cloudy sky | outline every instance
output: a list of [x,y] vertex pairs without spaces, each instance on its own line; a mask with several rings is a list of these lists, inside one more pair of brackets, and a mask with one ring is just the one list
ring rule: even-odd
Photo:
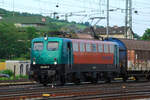
[[[26,12],[33,13],[42,14],[44,15],[53,17],[52,13],[57,12],[59,15],[60,19],[64,19],[65,18],[64,15],[66,14],[70,15],[72,12],[72,16],[69,16],[68,19],[69,21],[84,22],[88,21],[93,24],[95,24],[98,20],[99,19],[95,19],[92,23],[92,20],[89,18],[96,17],[106,17],[106,1],[108,0],[0,0],[0,8],[3,8],[12,11]],[[150,28],[150,17],[149,19],[150,13],[150,2],[149,4],[148,0],[133,0],[133,31],[139,35],[142,35],[147,28]],[[120,26],[124,26],[125,24],[125,10],[124,12],[125,6],[125,0],[109,0],[110,2],[110,9],[119,9],[111,12],[110,13],[110,26],[114,26],[115,25]],[[98,25],[106,26],[106,19],[104,19],[100,21],[99,20]],[[134,13],[134,11],[138,11],[138,14]],[[55,6],[58,5],[57,7]]]

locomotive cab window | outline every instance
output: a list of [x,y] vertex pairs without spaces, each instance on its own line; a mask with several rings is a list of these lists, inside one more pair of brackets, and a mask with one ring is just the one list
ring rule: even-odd
[[48,42],[47,49],[50,51],[54,51],[58,50],[58,46],[60,44],[57,42]]
[[38,51],[43,50],[43,42],[35,42],[33,47],[33,51],[34,50]]

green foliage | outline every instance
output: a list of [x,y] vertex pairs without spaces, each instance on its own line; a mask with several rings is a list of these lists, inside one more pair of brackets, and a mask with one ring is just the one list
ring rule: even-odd
[[150,31],[149,27],[146,31],[145,29],[145,32],[142,37],[142,40],[150,40]]
[[11,71],[13,70],[6,70],[2,71],[2,74],[6,74],[10,76],[10,77],[14,75],[15,74]]
[[140,38],[141,38],[138,34],[134,33],[134,38],[137,38],[135,39],[140,40]]
[[5,23],[0,23],[0,30],[1,28],[0,32],[1,36],[0,34],[0,47],[1,45],[0,52],[0,57],[7,58],[11,58],[9,57],[13,56],[13,52],[15,52],[14,48],[16,44],[17,40],[17,36],[16,32],[17,34],[17,29],[16,28],[13,24]]
[[36,33],[36,28],[34,27],[28,27],[27,26],[26,31],[28,37],[27,38],[31,41],[33,38],[38,37],[40,36]]
[[1,77],[0,80],[15,80],[15,78],[13,76],[8,78],[6,77]]
[[24,40],[20,40],[20,36],[19,32],[18,32],[16,27],[12,24],[11,23],[7,23],[1,22],[0,25],[0,30],[1,28],[0,32],[1,36],[0,34],[0,47],[1,45],[0,52],[0,59],[13,59],[15,57],[20,57],[20,56],[23,52],[25,55],[25,48],[27,48],[25,44],[26,44],[26,41]]
[[5,59],[0,59],[0,62],[5,62],[7,60]]
[[26,75],[18,75],[15,77],[12,76],[8,78],[4,77],[1,77],[0,80],[15,80],[24,79],[28,79],[28,76]]
[[0,80],[9,80],[9,78],[3,77],[1,77]]
[[17,28],[12,24],[11,23],[7,23],[1,22],[0,25],[0,30],[1,28],[0,32],[1,36],[0,34],[0,47],[1,45],[0,52],[0,59],[10,59],[21,58],[19,57],[27,59],[31,58],[30,57],[30,52],[29,47],[30,49],[30,43],[33,38],[41,36],[35,31],[37,30],[33,27],[27,27],[25,31],[26,32],[19,32]]
[[22,79],[28,79],[28,76],[26,75],[16,75],[15,79],[17,80]]

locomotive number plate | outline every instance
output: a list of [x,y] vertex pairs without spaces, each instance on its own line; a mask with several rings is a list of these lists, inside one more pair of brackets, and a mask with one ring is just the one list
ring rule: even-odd
[[40,66],[40,68],[45,69],[51,67],[49,66]]

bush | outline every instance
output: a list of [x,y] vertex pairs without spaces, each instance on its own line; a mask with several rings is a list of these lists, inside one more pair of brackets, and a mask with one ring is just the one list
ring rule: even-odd
[[10,76],[10,77],[14,75],[15,74],[11,71],[13,70],[7,70],[9,69],[2,71],[2,74],[6,74]]
[[0,59],[0,62],[5,62],[7,60],[5,59]]
[[28,76],[26,75],[16,75],[15,79],[18,79],[16,80],[21,79],[28,79]]
[[1,77],[0,80],[9,80],[9,78]]

